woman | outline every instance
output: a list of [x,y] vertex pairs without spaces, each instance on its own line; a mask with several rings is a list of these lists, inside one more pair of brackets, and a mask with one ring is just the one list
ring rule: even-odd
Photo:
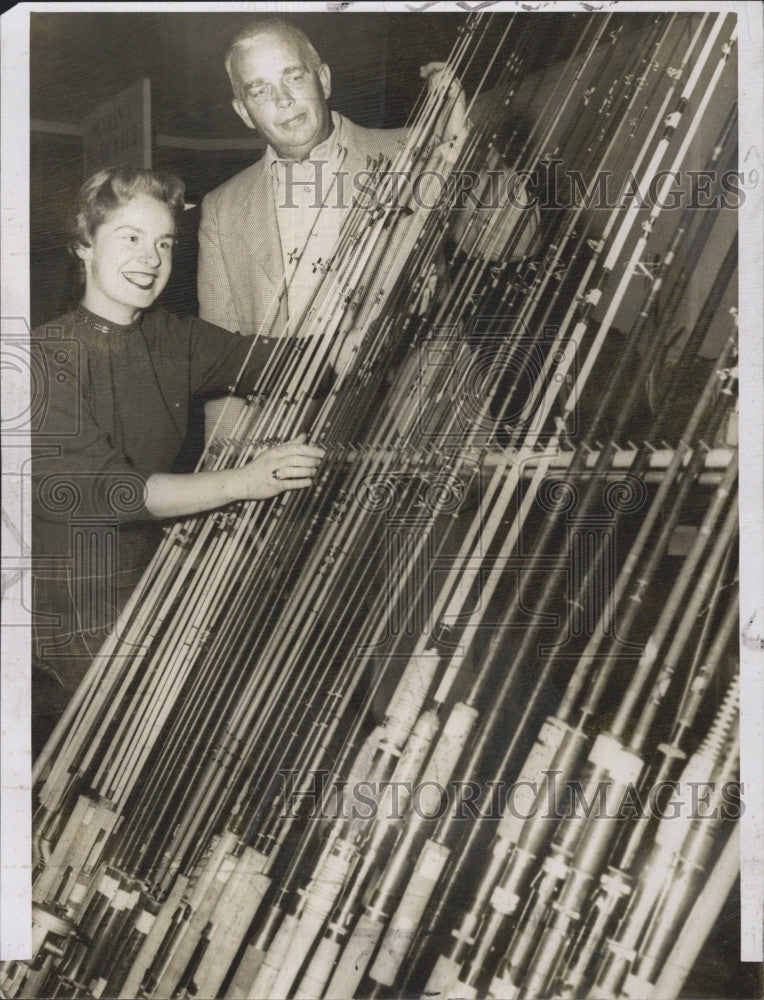
[[252,387],[273,345],[219,329],[197,318],[180,319],[161,310],[144,315],[166,285],[170,275],[176,227],[184,207],[184,184],[173,176],[133,167],[112,167],[87,180],[79,195],[71,248],[84,267],[85,289],[80,307],[32,334],[45,375],[41,402],[33,426],[33,573],[35,742],[39,743],[44,726],[38,717],[58,714],[77,686],[156,548],[159,521],[214,509],[234,501],[264,499],[309,485],[324,452],[299,439],[265,450],[242,468],[184,474],[171,472],[186,434],[189,401],[194,394],[225,391],[246,363],[241,385]]

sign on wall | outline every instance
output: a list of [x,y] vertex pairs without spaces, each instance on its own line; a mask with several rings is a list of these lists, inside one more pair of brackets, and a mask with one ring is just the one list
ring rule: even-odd
[[85,179],[98,170],[114,164],[126,164],[151,168],[151,98],[150,79],[143,78],[114,97],[104,102],[83,120],[83,169]]

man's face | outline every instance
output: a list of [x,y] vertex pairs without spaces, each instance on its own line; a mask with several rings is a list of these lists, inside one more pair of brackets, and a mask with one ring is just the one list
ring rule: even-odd
[[330,94],[330,71],[323,63],[317,70],[310,67],[307,53],[303,52],[298,40],[286,35],[271,33],[257,36],[235,49],[231,65],[234,88],[237,96],[233,101],[234,108],[247,126],[259,131],[281,159],[303,160],[314,147],[326,139],[331,129],[330,113],[326,101]]

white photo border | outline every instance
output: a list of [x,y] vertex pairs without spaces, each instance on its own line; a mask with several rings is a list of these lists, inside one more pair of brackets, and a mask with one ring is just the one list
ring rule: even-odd
[[[740,649],[742,682],[741,715],[742,742],[741,768],[746,810],[741,823],[741,961],[762,962],[764,877],[764,332],[764,251],[762,247],[764,212],[761,182],[749,191],[740,211],[740,416],[741,486]],[[334,3],[101,3],[24,3],[2,15],[2,189],[0,193],[2,232],[2,278],[0,301],[3,344],[23,335],[30,315],[29,266],[29,22],[31,13],[186,12],[230,13],[266,10],[310,12],[346,17],[367,12],[421,15],[432,12],[462,14],[485,8],[504,11],[643,12],[647,4],[635,2],[538,2]],[[29,629],[4,625],[0,629],[2,644],[2,694],[0,698],[0,726],[2,733],[0,855],[0,959],[22,958],[31,951],[31,923],[18,917],[31,909],[30,736]],[[764,40],[762,6],[754,0],[734,2],[651,2],[650,11],[732,11],[738,14],[740,134],[740,169],[764,171]],[[19,579],[29,586],[23,560],[28,559],[14,526],[29,523],[29,510],[22,509],[21,478],[29,449],[17,444],[3,448],[3,617],[7,623]],[[3,418],[8,419],[28,407],[28,383],[20,369],[2,364]]]

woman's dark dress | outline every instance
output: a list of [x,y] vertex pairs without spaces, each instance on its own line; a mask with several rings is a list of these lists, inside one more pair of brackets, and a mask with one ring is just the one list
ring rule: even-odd
[[149,475],[171,471],[186,435],[190,399],[193,395],[226,391],[248,361],[241,383],[244,392],[252,387],[273,345],[253,341],[194,318],[181,318],[158,309],[127,327],[110,323],[82,308],[50,322],[33,333],[33,368],[39,378],[32,387],[33,429],[33,576],[33,704],[36,715],[59,712],[79,683],[154,552],[160,536],[159,525],[143,504],[144,486]]

